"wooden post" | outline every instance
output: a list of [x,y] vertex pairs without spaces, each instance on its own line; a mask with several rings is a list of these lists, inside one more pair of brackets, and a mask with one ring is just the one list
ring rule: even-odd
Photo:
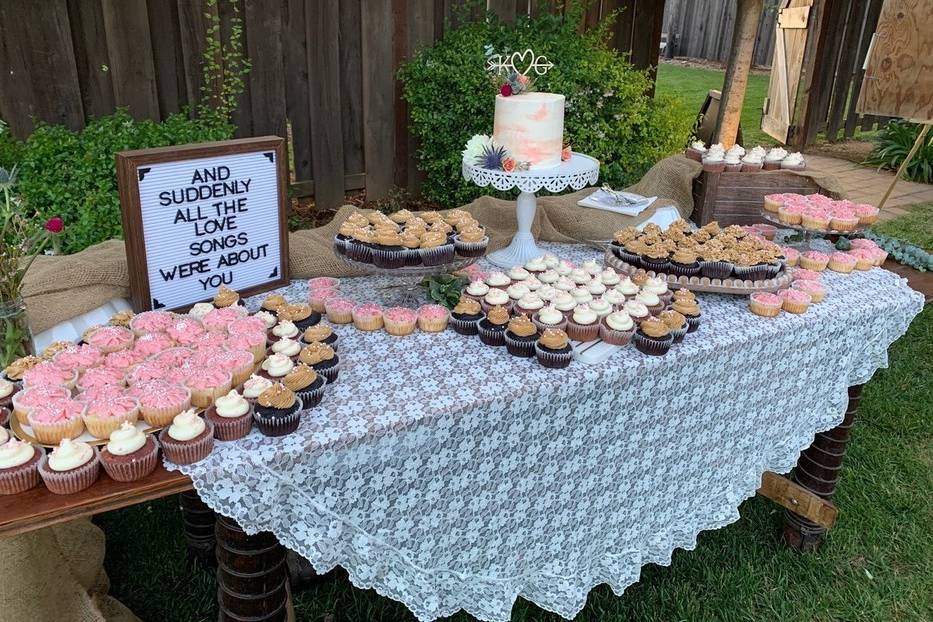
[[884,206],[894,188],[895,185],[922,144],[932,125],[926,123],[921,130],[918,136],[907,155],[897,170],[888,188],[877,207],[880,209]]
[[183,520],[183,531],[187,546],[189,559],[197,562],[206,567],[214,567],[216,563],[214,551],[215,547],[215,513],[203,502],[194,490],[179,493],[179,507],[181,511]]
[[735,144],[754,48],[758,25],[761,16],[763,4],[762,0],[739,0],[729,60],[726,72],[717,122],[716,140],[728,148]]
[[[816,434],[812,445],[802,452],[793,474],[793,479],[797,484],[827,500],[833,496],[840,478],[840,474],[852,427],[861,397],[863,385],[856,385],[848,388],[849,402],[843,421],[840,425],[826,432]],[[785,514],[783,539],[787,546],[798,551],[816,551],[825,539],[826,529],[788,510]]]

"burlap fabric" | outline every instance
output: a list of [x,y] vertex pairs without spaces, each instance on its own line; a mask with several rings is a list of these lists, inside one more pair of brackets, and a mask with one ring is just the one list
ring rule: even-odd
[[0,589],[0,620],[11,621],[102,622],[138,622],[138,618],[124,606],[107,595],[109,581],[103,568],[104,548],[104,533],[88,520],[76,520],[71,522],[35,531],[8,539],[0,539],[0,575],[3,583]]
[[[37,333],[96,308],[113,299],[129,297],[128,276],[123,241],[111,240],[96,245],[74,255],[37,258],[27,276],[23,289],[32,330]],[[627,190],[646,196],[659,196],[655,203],[636,217],[579,207],[576,202],[593,191],[588,189],[568,194],[539,197],[537,214],[532,228],[536,238],[546,241],[567,242],[607,239],[612,231],[647,220],[661,206],[675,206],[684,218],[689,218],[693,208],[692,183],[702,170],[700,164],[681,155],[675,155],[658,162],[642,179]],[[344,205],[330,223],[319,228],[291,233],[289,239],[290,267],[293,278],[302,279],[318,276],[349,276],[353,272],[332,253],[332,240],[340,224],[354,208]],[[463,207],[484,224],[490,236],[490,251],[505,246],[517,228],[514,202],[483,196]],[[833,177],[807,171],[802,173],[831,192],[842,194]]]

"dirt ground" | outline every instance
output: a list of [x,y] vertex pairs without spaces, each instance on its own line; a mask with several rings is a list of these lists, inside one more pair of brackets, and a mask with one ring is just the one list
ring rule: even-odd
[[[659,58],[659,62],[668,64],[672,64],[690,68],[694,68],[725,71],[725,63],[715,60],[686,57],[676,57],[672,59]],[[755,66],[749,71],[753,74],[758,75],[768,75],[770,72],[770,67],[764,66]]]
[[848,140],[841,142],[831,143],[823,141],[807,147],[806,153],[838,158],[858,163],[862,163],[875,146],[873,142],[861,140]]

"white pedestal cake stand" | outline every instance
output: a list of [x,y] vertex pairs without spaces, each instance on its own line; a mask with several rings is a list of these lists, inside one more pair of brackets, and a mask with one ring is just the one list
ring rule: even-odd
[[486,169],[464,161],[462,170],[464,178],[482,187],[492,186],[498,190],[504,191],[516,188],[520,190],[516,205],[517,231],[509,246],[489,254],[486,258],[495,265],[504,268],[523,264],[530,259],[545,253],[537,245],[531,230],[536,211],[536,192],[546,189],[552,192],[560,192],[569,187],[577,191],[598,181],[599,162],[592,157],[574,152],[569,160],[562,162],[559,166],[542,170],[519,171],[510,173],[500,170]]

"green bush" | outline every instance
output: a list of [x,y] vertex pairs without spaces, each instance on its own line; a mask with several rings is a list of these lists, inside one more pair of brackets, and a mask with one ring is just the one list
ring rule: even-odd
[[536,90],[566,95],[565,133],[574,150],[592,155],[601,161],[601,180],[620,187],[638,180],[656,161],[682,148],[688,138],[694,118],[679,101],[661,97],[654,99],[646,95],[651,82],[646,72],[635,70],[628,60],[607,46],[610,19],[584,34],[577,31],[584,2],[570,2],[564,17],[545,13],[535,18],[520,17],[514,25],[504,23],[490,14],[485,21],[472,21],[446,33],[442,40],[416,54],[399,72],[411,117],[411,129],[420,141],[416,160],[428,179],[421,190],[427,198],[448,206],[463,204],[486,192],[461,180],[461,150],[473,134],[491,134],[496,91],[485,71],[485,46],[490,45],[497,53],[532,48],[555,65],[545,76],[536,78]]
[[63,252],[71,254],[103,240],[122,237],[121,214],[115,171],[115,154],[120,151],[232,138],[233,126],[192,120],[186,113],[173,114],[162,122],[134,119],[123,109],[111,115],[93,120],[81,131],[72,131],[62,126],[39,124],[15,154],[19,169],[17,193],[40,218],[63,217],[66,227],[61,239]]
[[[900,120],[892,120],[882,128],[876,140],[876,146],[866,159],[865,163],[896,171],[904,160],[917,138],[921,130],[920,125]],[[903,177],[909,180],[924,183],[933,183],[933,137],[928,135],[906,168]]]

